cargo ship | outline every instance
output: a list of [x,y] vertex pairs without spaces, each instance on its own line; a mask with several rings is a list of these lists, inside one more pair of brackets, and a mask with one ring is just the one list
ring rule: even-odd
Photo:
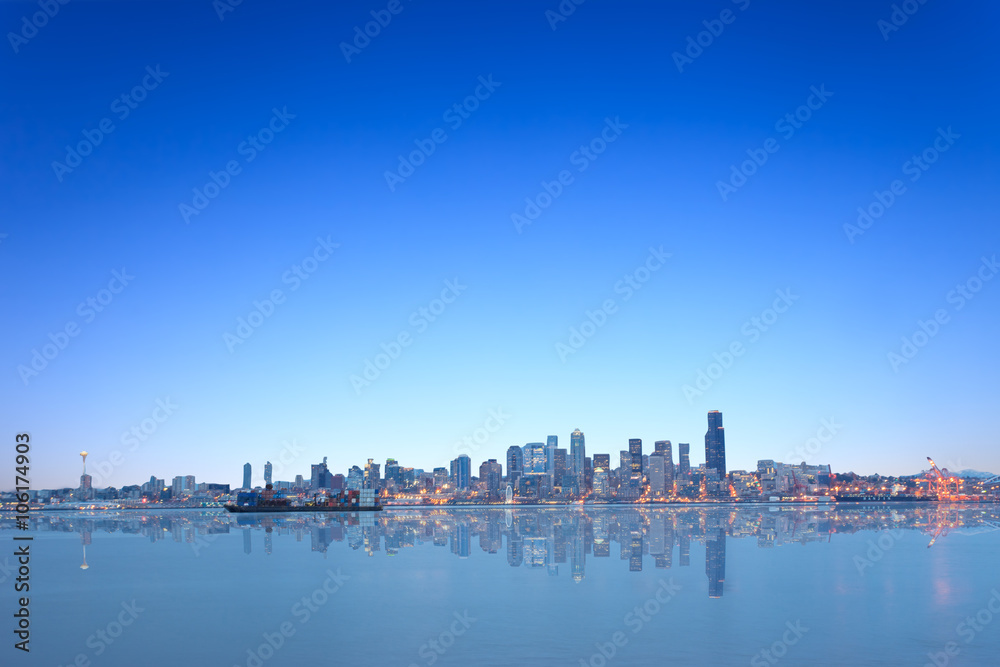
[[382,507],[374,490],[350,490],[321,498],[314,496],[312,500],[299,505],[294,505],[282,493],[274,491],[270,483],[263,492],[238,492],[236,502],[224,505],[227,511],[235,513],[280,512],[339,512],[380,511]]

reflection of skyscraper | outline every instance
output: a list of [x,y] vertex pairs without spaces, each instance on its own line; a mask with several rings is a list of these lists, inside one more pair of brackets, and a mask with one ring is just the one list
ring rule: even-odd
[[245,528],[247,529],[243,529],[243,545],[244,553],[248,555],[251,554],[252,548],[252,543],[251,532],[249,528]]
[[725,480],[727,475],[726,464],[724,430],[722,422],[722,413],[718,411],[709,411],[708,416],[708,429],[705,436],[706,460],[706,467],[717,470],[719,480]]
[[251,483],[252,485],[251,477],[252,479],[252,466],[248,461],[243,468],[243,481],[242,488],[246,490],[250,490],[252,488]]
[[631,534],[629,568],[630,572],[642,572],[642,561],[643,541],[642,532],[638,530],[634,530]]
[[721,598],[723,594],[723,589],[725,577],[726,539],[725,531],[721,526],[713,537],[706,537],[706,573],[708,577],[709,598]]
[[682,568],[690,565],[690,537],[686,532],[679,535],[679,564]]

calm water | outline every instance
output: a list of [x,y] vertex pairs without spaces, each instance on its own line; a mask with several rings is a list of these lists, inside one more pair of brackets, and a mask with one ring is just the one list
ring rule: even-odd
[[[230,515],[223,512],[182,512],[40,515],[32,527],[31,596],[32,640],[30,657],[13,650],[11,611],[5,611],[3,664],[249,666],[333,664],[390,665],[646,665],[999,665],[1000,657],[1000,557],[1000,507],[872,506],[835,509],[643,509],[389,510],[378,514],[284,515]],[[5,610],[13,610],[13,520],[4,518],[0,576]]]

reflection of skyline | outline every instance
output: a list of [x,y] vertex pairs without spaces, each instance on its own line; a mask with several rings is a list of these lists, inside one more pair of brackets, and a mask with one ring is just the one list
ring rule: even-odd
[[[686,508],[677,510],[615,509],[588,510],[474,509],[392,510],[379,513],[232,515],[222,512],[123,513],[92,516],[53,514],[33,517],[32,532],[78,532],[85,550],[95,532],[134,534],[156,542],[167,539],[191,544],[196,552],[211,545],[216,536],[238,530],[242,533],[244,555],[253,555],[255,542],[262,540],[264,555],[289,547],[283,538],[293,537],[296,543],[309,538],[310,549],[325,556],[335,542],[373,556],[380,551],[392,556],[405,549],[426,546],[447,547],[453,556],[469,558],[475,545],[485,554],[505,556],[509,566],[545,570],[550,577],[564,574],[563,564],[576,582],[585,579],[587,558],[610,558],[614,548],[629,571],[640,572],[651,564],[654,569],[691,566],[691,541],[704,544],[708,596],[719,599],[724,593],[727,539],[755,538],[758,547],[768,549],[787,545],[830,541],[836,533],[908,529],[939,536],[957,532],[975,534],[1000,528],[1000,507],[936,508],[925,506],[862,505],[832,508]],[[0,530],[14,530],[14,520],[0,519]]]

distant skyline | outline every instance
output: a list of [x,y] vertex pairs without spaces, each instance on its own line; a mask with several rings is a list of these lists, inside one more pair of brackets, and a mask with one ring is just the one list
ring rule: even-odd
[[[727,468],[752,470],[760,457],[781,460],[818,439],[806,460],[861,474],[916,474],[931,455],[942,467],[1000,472],[997,430],[1000,306],[997,164],[996,3],[924,4],[896,30],[887,30],[894,3],[774,4],[743,0],[715,4],[583,3],[561,21],[555,0],[455,7],[407,0],[367,43],[356,35],[386,3],[242,3],[220,15],[211,3],[73,2],[1,55],[10,97],[0,113],[0,303],[9,320],[0,335],[0,429],[33,434],[32,487],[59,488],[79,483],[79,451],[89,451],[88,469],[120,453],[110,485],[192,474],[200,481],[239,483],[242,463],[275,463],[274,479],[292,479],[326,456],[331,471],[393,457],[405,465],[433,469],[463,453],[504,462],[506,448],[583,430],[588,454],[620,452],[631,438],[691,443],[694,466],[703,461],[706,412],[725,413]],[[0,26],[17,35],[38,3],[2,3]],[[277,465],[290,446],[299,452],[285,474]],[[488,436],[465,452],[479,428]]]

